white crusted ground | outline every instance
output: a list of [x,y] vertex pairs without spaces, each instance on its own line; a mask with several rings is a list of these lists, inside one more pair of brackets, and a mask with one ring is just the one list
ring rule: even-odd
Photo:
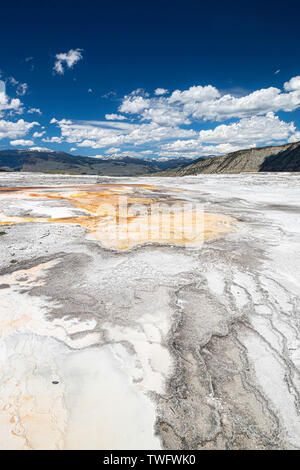
[[[99,243],[86,239],[85,229],[79,225],[31,223],[0,227],[0,275],[0,444],[2,449],[71,449],[75,448],[118,449],[180,448],[199,449],[269,449],[300,448],[299,310],[300,276],[300,176],[294,174],[252,175],[209,175],[179,178],[114,178],[55,176],[20,174],[0,174],[0,187],[69,185],[102,182],[153,184],[166,194],[173,188],[181,189],[180,198],[201,203],[207,211],[227,214],[239,219],[236,231],[196,249],[154,245],[143,246],[124,252],[105,250]],[[57,200],[43,203],[0,195],[0,212],[8,216],[63,217],[74,215],[74,208]]]

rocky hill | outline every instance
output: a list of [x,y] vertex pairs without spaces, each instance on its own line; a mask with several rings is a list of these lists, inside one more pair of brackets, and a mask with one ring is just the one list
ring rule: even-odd
[[204,173],[223,173],[264,172],[300,172],[300,142],[290,144],[286,144],[281,146],[273,146],[243,150],[227,154],[223,156],[214,157],[200,161],[198,160],[186,166],[162,172],[159,174],[166,176],[176,176],[195,175]]

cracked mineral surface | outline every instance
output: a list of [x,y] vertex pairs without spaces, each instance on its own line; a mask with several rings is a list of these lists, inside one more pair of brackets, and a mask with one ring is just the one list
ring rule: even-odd
[[203,175],[178,178],[108,178],[102,177],[5,173],[0,175],[0,445],[2,449],[300,449],[299,309],[300,273],[300,176],[296,174]]

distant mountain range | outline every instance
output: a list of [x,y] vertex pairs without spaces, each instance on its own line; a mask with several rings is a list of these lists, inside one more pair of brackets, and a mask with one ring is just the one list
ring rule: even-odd
[[300,172],[300,142],[277,146],[272,146],[242,150],[221,156],[202,157],[196,160],[184,158],[166,159],[144,159],[127,156],[117,156],[98,158],[75,156],[64,152],[33,150],[8,150],[0,151],[0,171],[40,172],[47,173],[76,174],[92,174],[112,176],[137,176],[141,175],[180,176],[213,173],[276,172]]
[[300,172],[300,142],[290,144],[286,144],[281,146],[272,146],[242,150],[224,155],[195,161],[183,167],[172,169],[158,173],[162,176],[181,176],[202,174],[223,173],[234,174],[248,172]]
[[4,150],[0,152],[0,171],[35,172],[71,174],[92,174],[114,176],[133,176],[144,175],[168,169],[177,168],[190,163],[195,160],[183,158],[171,159],[167,160],[163,159],[156,160],[152,159],[144,159],[129,157],[122,157],[118,156],[99,158],[76,156],[64,152],[33,150]]

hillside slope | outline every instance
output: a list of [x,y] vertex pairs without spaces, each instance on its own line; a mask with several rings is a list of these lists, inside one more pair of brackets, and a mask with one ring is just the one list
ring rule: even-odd
[[254,148],[235,152],[222,156],[214,157],[204,160],[195,162],[184,167],[158,173],[163,176],[179,176],[214,173],[227,173],[260,172],[300,172],[300,142],[290,144],[286,144],[281,146],[272,146],[260,148]]

